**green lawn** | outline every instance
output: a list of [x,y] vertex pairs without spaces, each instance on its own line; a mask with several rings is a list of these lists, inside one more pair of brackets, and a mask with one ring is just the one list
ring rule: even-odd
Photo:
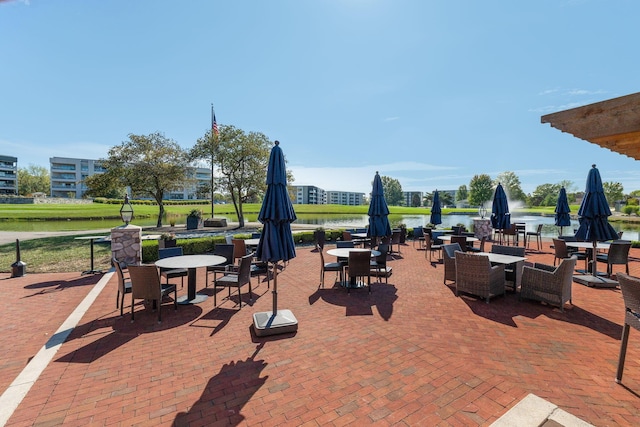
[[[94,203],[90,204],[0,204],[0,221],[7,220],[39,220],[48,219],[55,220],[78,219],[98,219],[119,218],[120,204],[108,204]],[[367,214],[369,205],[354,206],[336,205],[294,205],[295,212],[302,214]],[[211,208],[209,204],[194,204],[176,205],[170,204],[165,206],[165,211],[174,214],[186,215],[193,209],[200,209],[205,217],[209,216]],[[150,204],[133,204],[136,217],[152,217],[158,214],[158,206]],[[430,208],[424,207],[411,207],[389,206],[391,214],[430,214]],[[516,212],[551,215],[554,213],[554,206],[522,209],[516,210]],[[214,213],[219,214],[235,215],[233,204],[222,204],[214,206]],[[248,214],[259,214],[261,204],[243,204],[243,213]],[[466,213],[473,214],[477,213],[477,209],[452,209],[448,208],[442,210],[442,214],[457,213]],[[571,212],[577,212],[579,205],[572,205]]]

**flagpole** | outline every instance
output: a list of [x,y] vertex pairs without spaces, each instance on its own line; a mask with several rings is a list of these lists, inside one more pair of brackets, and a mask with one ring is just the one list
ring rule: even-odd
[[[214,217],[214,154],[212,148],[211,153],[211,184],[210,182],[211,188],[211,219],[215,218]],[[217,125],[215,121],[215,115],[213,103],[211,105],[211,110],[212,118],[211,116],[212,124],[211,122],[212,132],[212,137],[217,137]]]

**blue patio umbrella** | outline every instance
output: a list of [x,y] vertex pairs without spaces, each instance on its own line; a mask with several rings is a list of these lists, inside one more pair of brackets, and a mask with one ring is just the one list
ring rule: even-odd
[[563,227],[571,225],[570,208],[568,203],[566,191],[564,187],[562,187],[559,193],[555,210],[555,225],[560,227],[560,235],[563,235],[562,231]]
[[[576,233],[576,239],[584,241],[589,241],[593,242],[593,254],[595,254],[597,243],[599,241],[614,240],[618,238],[617,231],[608,223],[608,217],[612,215],[607,201],[604,192],[601,178],[598,170],[594,164],[589,172],[587,179],[584,197],[578,212],[580,225]],[[596,263],[594,260],[592,270],[593,276],[597,276]]]
[[491,222],[493,228],[501,230],[508,229],[510,226],[510,216],[507,197],[502,185],[499,183],[495,190],[492,207]]
[[434,225],[437,225],[442,223],[441,216],[441,209],[438,190],[436,190],[433,195],[433,202],[432,206],[430,219],[430,223]]
[[256,334],[260,336],[293,331],[297,330],[297,320],[289,310],[277,310],[277,288],[278,262],[290,260],[296,256],[295,247],[291,230],[291,223],[297,219],[287,189],[286,166],[282,150],[279,146],[279,141],[275,141],[269,160],[266,183],[267,187],[258,219],[264,225],[256,252],[256,258],[264,262],[269,262],[273,263],[274,278],[273,283],[273,305],[272,312],[254,313],[254,323]]
[[368,212],[369,218],[369,225],[367,233],[370,238],[379,237],[391,236],[391,230],[388,218],[389,212],[388,206],[384,194],[382,182],[379,173],[376,171],[372,187],[371,198]]

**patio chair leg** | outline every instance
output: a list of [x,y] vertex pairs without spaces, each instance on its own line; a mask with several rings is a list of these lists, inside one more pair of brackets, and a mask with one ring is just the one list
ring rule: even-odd
[[620,352],[617,371],[615,382],[617,383],[621,383],[623,372],[626,354],[628,340],[630,328],[629,324],[625,322],[622,335]]

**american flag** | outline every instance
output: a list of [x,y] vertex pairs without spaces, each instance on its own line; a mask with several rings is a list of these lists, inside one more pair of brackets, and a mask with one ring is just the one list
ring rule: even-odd
[[218,135],[219,133],[219,132],[216,120],[215,113],[213,114],[212,125],[212,130],[215,135]]
[[214,108],[212,102],[211,106],[211,110],[212,124],[211,126],[213,134],[217,136],[219,133],[219,132],[216,120]]

